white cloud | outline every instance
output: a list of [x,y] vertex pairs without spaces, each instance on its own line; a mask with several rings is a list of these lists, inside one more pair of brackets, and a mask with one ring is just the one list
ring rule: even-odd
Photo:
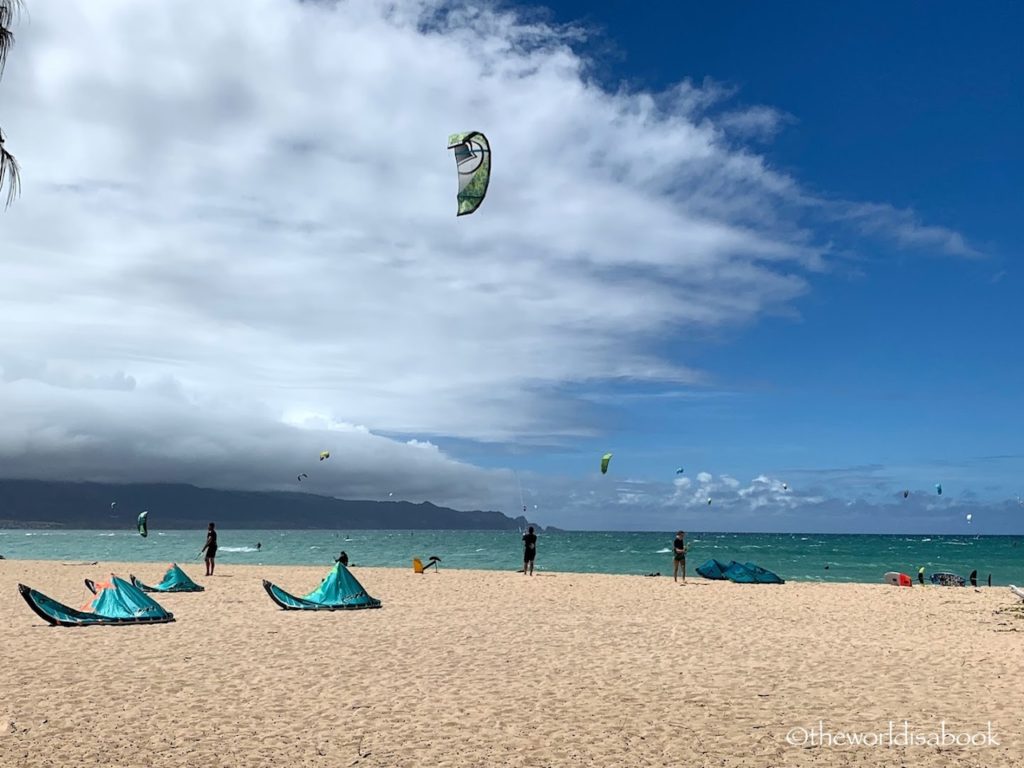
[[[565,394],[565,385],[617,379],[673,384],[696,382],[703,374],[656,353],[665,333],[750,321],[807,291],[806,271],[820,269],[825,249],[792,211],[800,185],[734,141],[736,126],[771,128],[771,109],[731,110],[719,124],[709,110],[727,96],[719,86],[684,83],[662,94],[603,90],[585,78],[588,62],[572,49],[580,33],[503,14],[427,2],[291,3],[278,0],[183,0],[172,5],[80,1],[37,4],[23,26],[3,84],[3,127],[24,168],[24,195],[0,221],[0,297],[5,329],[0,338],[0,453],[4,475],[186,480],[208,484],[277,487],[277,472],[329,443],[347,468],[325,478],[324,491],[379,497],[402,477],[409,494],[477,507],[508,497],[512,477],[459,463],[429,442],[388,440],[382,433],[496,441],[591,434],[601,429],[584,403]],[[476,215],[456,219],[454,163],[445,146],[449,132],[485,129],[495,150],[490,195]],[[902,240],[942,235],[899,214]]]

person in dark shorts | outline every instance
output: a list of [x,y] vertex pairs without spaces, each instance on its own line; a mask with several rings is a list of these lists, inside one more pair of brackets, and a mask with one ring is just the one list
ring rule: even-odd
[[685,573],[686,565],[685,560],[686,554],[685,531],[678,531],[675,539],[673,545],[674,560],[673,565],[673,580],[677,582],[680,571],[682,574],[682,579],[685,583]]
[[347,554],[343,549],[340,553],[339,557],[335,559],[335,562],[347,567],[349,563],[349,559]]
[[215,523],[209,523],[206,542],[200,552],[200,554],[205,553],[206,576],[211,576],[214,574],[215,560],[217,549],[217,534],[215,530]]
[[532,575],[533,573],[535,556],[536,552],[537,536],[534,532],[534,527],[530,525],[526,534],[523,535],[522,539],[524,543],[524,575]]

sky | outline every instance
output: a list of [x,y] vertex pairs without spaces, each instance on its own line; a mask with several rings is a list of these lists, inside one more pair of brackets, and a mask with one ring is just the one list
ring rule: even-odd
[[[22,167],[23,194],[0,218],[0,478],[187,482],[206,487],[304,491],[348,498],[426,500],[465,509],[495,509],[571,529],[983,533],[1024,533],[1024,390],[1022,274],[1024,58],[1016,38],[1024,12],[1016,3],[789,4],[695,3],[497,5],[417,0],[344,2],[273,0],[184,1],[170,6],[71,1],[27,4],[0,87],[0,127]],[[488,196],[476,214],[456,218],[456,175],[448,134],[485,131],[494,153]],[[614,453],[607,476],[597,469],[604,452]]]

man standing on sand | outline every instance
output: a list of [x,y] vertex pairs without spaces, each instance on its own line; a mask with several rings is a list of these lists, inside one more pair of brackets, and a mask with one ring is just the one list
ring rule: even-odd
[[206,542],[200,552],[202,555],[205,551],[206,576],[212,576],[214,573],[215,559],[217,548],[217,534],[215,530],[215,523],[209,522],[208,531]]
[[534,527],[529,525],[528,532],[522,536],[524,544],[524,575],[532,575],[533,573],[536,550],[537,536],[534,532]]
[[673,544],[674,559],[673,576],[674,581],[678,581],[678,574],[682,571],[682,578],[685,583],[685,573],[686,567],[685,558],[686,554],[685,531],[678,531]]

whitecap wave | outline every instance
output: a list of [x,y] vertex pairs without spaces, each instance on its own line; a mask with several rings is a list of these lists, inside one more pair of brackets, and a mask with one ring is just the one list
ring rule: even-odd
[[253,552],[257,551],[255,547],[218,547],[218,552]]

